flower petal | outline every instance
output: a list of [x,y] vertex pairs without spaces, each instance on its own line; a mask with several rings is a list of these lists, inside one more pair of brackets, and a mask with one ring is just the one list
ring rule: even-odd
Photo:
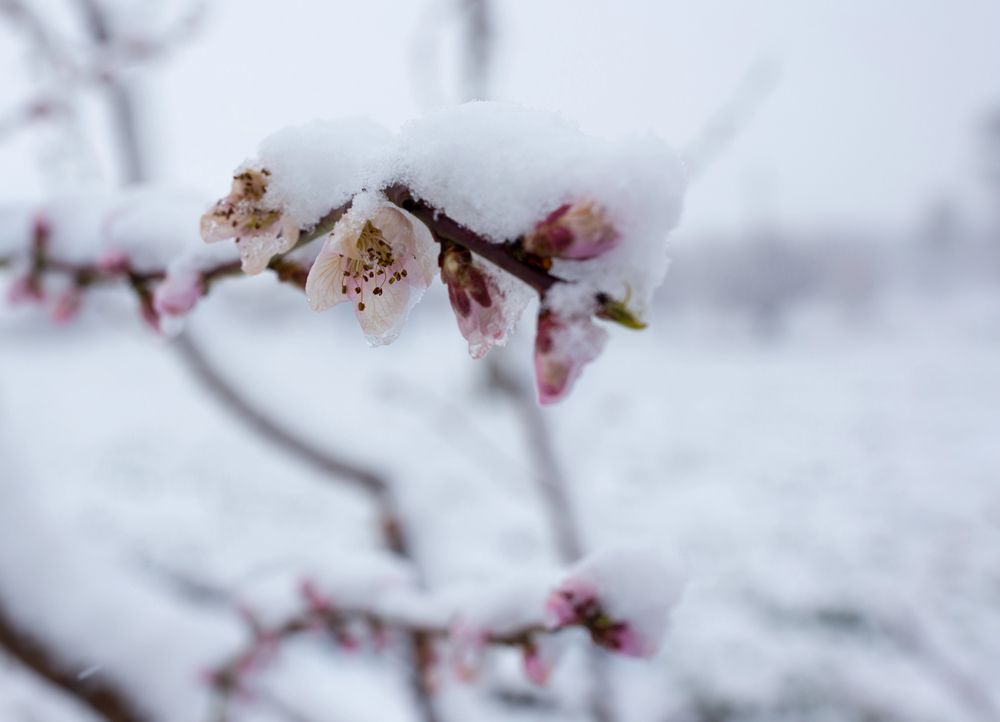
[[535,368],[539,402],[544,405],[558,401],[568,394],[584,366],[599,355],[607,338],[607,333],[596,325],[589,317],[566,319],[549,310],[543,310],[539,316],[535,347]]
[[320,254],[314,262],[308,275],[305,291],[311,308],[315,311],[323,311],[346,301],[343,267],[344,257],[331,249],[332,237],[326,241]]
[[[402,282],[391,285],[387,284],[382,287],[382,293],[378,295],[371,292],[371,287],[362,286],[362,301],[354,301],[354,311],[369,344],[373,346],[387,345],[399,337],[410,309],[422,295],[421,289],[412,289],[409,283]],[[356,297],[357,293],[349,286],[348,295]]]

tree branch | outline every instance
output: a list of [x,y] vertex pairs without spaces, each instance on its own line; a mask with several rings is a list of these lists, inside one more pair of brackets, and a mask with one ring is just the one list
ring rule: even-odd
[[21,632],[0,604],[0,645],[27,666],[56,686],[64,690],[110,722],[148,722],[151,718],[138,711],[136,704],[121,690],[111,685],[106,679],[97,676],[83,678],[78,674],[69,670],[65,664],[59,661],[57,656],[36,638]]
[[509,244],[500,244],[491,242],[461,225],[437,209],[422,201],[414,199],[409,189],[401,185],[396,185],[385,189],[386,196],[392,202],[420,219],[431,231],[438,241],[448,240],[491,262],[500,268],[526,283],[542,296],[555,284],[567,281],[551,275],[546,271],[525,262],[514,254]]
[[[388,549],[418,566],[410,548],[404,524],[392,494],[392,487],[385,477],[330,454],[304,441],[256,408],[248,401],[215,369],[202,351],[185,331],[172,343],[197,379],[235,416],[259,435],[293,456],[332,477],[361,489],[373,498],[380,510],[380,529],[383,542]],[[427,630],[419,628],[407,629],[410,658],[412,662],[412,686],[417,704],[425,722],[434,722],[437,718],[431,699],[432,686],[428,673],[428,666],[433,660],[433,635]]]

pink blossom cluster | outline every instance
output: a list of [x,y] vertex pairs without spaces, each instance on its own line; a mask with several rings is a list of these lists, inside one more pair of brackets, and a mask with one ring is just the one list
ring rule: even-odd
[[[436,231],[380,193],[362,192],[353,198],[351,206],[328,235],[309,272],[305,288],[311,308],[320,311],[349,302],[370,344],[385,345],[397,338],[413,305],[430,285],[437,265],[460,330],[474,359],[483,357],[494,345],[504,345],[527,302],[513,275]],[[202,218],[202,235],[208,243],[234,237],[243,258],[244,271],[259,273],[278,255],[294,248],[299,232],[275,203],[268,200],[269,170],[245,170],[234,178],[233,191]],[[564,398],[585,366],[600,354],[607,334],[592,321],[595,315],[617,321],[598,299],[567,311],[554,309],[543,300],[534,344],[538,400],[544,405]],[[547,272],[555,259],[571,262],[595,259],[616,248],[622,239],[598,203],[585,198],[563,205],[542,219],[520,240],[518,252],[528,267]],[[202,293],[198,275],[173,274],[159,288],[156,309],[162,313],[184,313]],[[621,302],[622,315],[631,318]]]
[[[441,682],[441,664],[447,664],[456,680],[467,683],[476,680],[494,648],[514,648],[520,654],[526,679],[545,686],[574,637],[567,629],[584,628],[594,644],[624,656],[648,658],[654,655],[667,631],[670,612],[678,602],[683,584],[680,574],[656,551],[637,544],[619,544],[599,550],[572,567],[559,579],[548,572],[520,574],[497,579],[481,586],[432,594],[406,584],[376,585],[363,592],[351,591],[351,582],[333,582],[341,591],[335,595],[311,580],[300,583],[297,600],[287,596],[282,585],[277,596],[259,595],[254,605],[269,621],[251,611],[250,602],[237,608],[252,632],[250,644],[208,676],[217,690],[226,693],[247,691],[250,676],[275,658],[282,641],[295,634],[320,634],[346,653],[366,647],[380,653],[406,637],[421,636],[420,672],[435,689]],[[334,600],[354,598],[344,607]]]
[[[84,260],[51,251],[49,218],[40,214],[23,268],[10,291],[11,300],[47,302],[56,321],[66,323],[77,315],[87,288],[114,282],[131,288],[139,298],[142,317],[158,331],[189,313],[217,279],[240,271],[253,275],[269,270],[304,289],[310,306],[317,312],[348,303],[371,346],[386,345],[399,337],[409,313],[438,275],[444,285],[459,328],[474,359],[505,343],[533,297],[540,301],[533,354],[538,400],[545,405],[566,397],[586,366],[600,354],[608,336],[600,320],[640,329],[652,294],[666,270],[665,236],[678,220],[684,180],[675,155],[654,143],[624,143],[614,147],[586,137],[560,119],[503,104],[473,103],[408,125],[397,137],[369,122],[320,123],[281,132],[261,144],[260,157],[239,167],[229,192],[200,217],[201,252],[185,248],[149,263],[142,245],[179,214],[147,197],[147,211],[135,213],[136,199],[125,199],[111,212],[94,203],[77,209],[88,217],[102,216],[101,231],[88,231],[108,241]],[[75,220],[58,224],[62,236],[79,236]],[[171,235],[187,238],[197,227],[193,222]],[[114,233],[136,236],[120,244]]]

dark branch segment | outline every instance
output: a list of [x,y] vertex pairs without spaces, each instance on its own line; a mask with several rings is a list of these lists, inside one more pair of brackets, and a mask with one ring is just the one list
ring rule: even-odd
[[0,604],[0,646],[38,674],[85,704],[109,722],[148,722],[152,718],[138,710],[137,705],[121,690],[110,684],[102,674],[83,678],[74,672],[37,638],[27,634],[17,627]]
[[465,248],[528,284],[542,296],[555,284],[565,281],[549,274],[547,271],[526,262],[516,254],[513,244],[503,244],[493,243],[461,225],[440,211],[420,200],[416,200],[405,186],[397,185],[385,189],[386,197],[396,205],[411,213],[426,225],[438,241],[450,241]]

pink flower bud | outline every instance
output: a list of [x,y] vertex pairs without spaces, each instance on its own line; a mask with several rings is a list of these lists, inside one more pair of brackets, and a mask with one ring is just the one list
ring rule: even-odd
[[97,262],[97,266],[100,271],[106,274],[113,275],[123,275],[129,272],[131,265],[129,255],[121,251],[114,250],[110,250],[103,253],[99,258]]
[[161,322],[160,317],[153,305],[153,301],[151,297],[146,296],[142,298],[140,305],[140,313],[142,318],[153,331],[161,333]]
[[61,294],[57,299],[55,305],[52,310],[52,318],[54,322],[60,325],[67,325],[76,318],[80,309],[82,302],[82,294],[79,288],[74,287]]
[[551,214],[523,239],[523,247],[527,251],[538,256],[582,260],[597,257],[616,247],[620,241],[620,236],[606,218],[604,213],[593,201],[583,200],[571,205],[566,203]]
[[176,271],[168,271],[166,278],[156,287],[153,296],[153,308],[158,315],[182,316],[188,313],[196,304],[202,295],[204,285],[200,272],[185,269]]
[[568,320],[549,310],[543,309],[539,316],[535,347],[535,363],[536,379],[540,403],[544,405],[560,400],[569,392],[585,365],[598,356],[607,338],[607,333],[595,325],[589,317],[584,317]]
[[507,335],[523,309],[512,303],[483,265],[473,259],[472,255],[468,250],[452,245],[445,245],[439,258],[442,280],[447,286],[449,299],[463,337],[469,342],[469,350],[473,358],[481,358],[495,345],[505,343]]
[[588,617],[596,613],[597,607],[597,593],[593,586],[584,581],[570,577],[566,580],[549,597],[546,601],[544,611],[544,618],[547,629],[553,630],[566,626],[582,623]]
[[595,644],[623,655],[637,657],[650,657],[655,653],[668,625],[671,610],[678,600],[683,583],[679,568],[666,563],[656,551],[634,544],[624,543],[603,549],[578,563],[546,602],[546,624],[551,629],[574,625],[586,628]]
[[610,650],[626,656],[641,658],[647,658],[655,654],[655,648],[644,640],[631,625],[621,622],[610,627],[599,643]]
[[546,684],[551,673],[551,668],[543,660],[535,646],[529,644],[524,647],[523,652],[523,657],[525,673],[532,682],[540,686]]
[[305,580],[301,583],[300,590],[310,610],[317,613],[325,613],[331,611],[333,606],[331,600],[324,594],[309,580]]
[[52,232],[52,227],[50,221],[44,215],[40,214],[35,217],[33,224],[33,242],[36,248],[43,246]]
[[335,638],[340,647],[349,652],[357,651],[360,647],[360,642],[358,638],[348,630],[341,627],[336,630]]

